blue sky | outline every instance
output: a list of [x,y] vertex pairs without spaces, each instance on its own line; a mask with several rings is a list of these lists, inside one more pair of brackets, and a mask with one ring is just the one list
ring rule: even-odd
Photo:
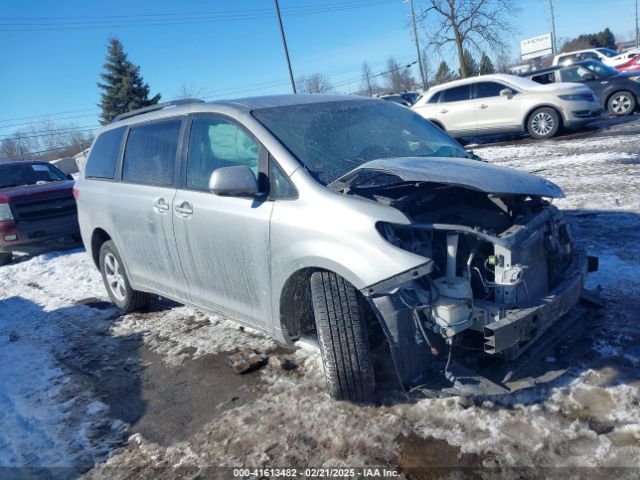
[[[133,62],[141,66],[143,75],[154,93],[160,92],[165,100],[179,95],[183,85],[192,86],[208,98],[238,97],[274,93],[287,93],[290,88],[276,19],[271,15],[273,0],[111,0],[102,2],[82,0],[0,0],[0,43],[3,47],[0,59],[0,135],[5,135],[43,115],[61,124],[72,122],[80,126],[96,125],[99,90],[96,85],[104,58],[106,41],[112,33],[119,37]],[[408,4],[394,0],[280,0],[295,76],[320,72],[328,74],[332,82],[346,93],[360,88],[360,71],[363,60],[369,61],[375,73],[383,71],[388,57],[393,54],[399,61],[412,61],[415,54],[408,27]],[[631,35],[635,28],[633,0],[554,0],[558,37],[569,37],[610,27],[616,34]],[[508,38],[514,56],[518,53],[518,39],[550,31],[548,0],[516,0],[521,12],[514,20],[516,36]],[[438,63],[441,57],[455,65],[453,49],[430,56],[431,63]],[[206,22],[184,23],[182,14],[198,14],[207,12]],[[142,23],[159,23],[167,18],[176,19],[172,25],[130,26]],[[418,9],[424,5],[423,0],[414,0]]]

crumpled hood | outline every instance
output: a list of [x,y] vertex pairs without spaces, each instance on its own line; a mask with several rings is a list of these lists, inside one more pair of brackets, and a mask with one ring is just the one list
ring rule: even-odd
[[433,158],[410,157],[388,158],[370,161],[358,167],[344,177],[350,176],[360,170],[371,170],[380,171],[395,175],[404,181],[429,182],[465,187],[488,193],[499,194],[510,194],[527,195],[556,198],[564,198],[564,194],[560,187],[553,183],[537,176],[516,170],[486,163],[482,161],[460,158],[441,157]]

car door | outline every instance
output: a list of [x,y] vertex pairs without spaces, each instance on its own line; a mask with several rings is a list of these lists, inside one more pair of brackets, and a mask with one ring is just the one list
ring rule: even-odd
[[[499,133],[507,131],[513,131],[520,130],[523,121],[521,107],[521,101],[518,92],[513,88],[499,82],[491,81],[475,83],[474,99],[475,103],[477,126],[479,134]],[[514,94],[510,96],[501,96],[500,92],[506,89],[510,90]]]
[[190,288],[192,302],[203,307],[229,314],[246,323],[260,327],[264,326],[271,313],[269,227],[272,203],[260,197],[219,196],[208,191],[208,184],[211,173],[218,168],[243,165],[249,167],[262,186],[266,181],[266,150],[240,123],[221,115],[211,114],[199,114],[190,117],[188,138],[183,149],[183,164],[180,185],[173,203],[175,233],[178,251]]
[[188,299],[188,289],[177,254],[173,228],[174,213],[171,206],[176,193],[177,165],[181,130],[186,118],[172,118],[166,120],[149,122],[131,127],[128,131],[122,162],[121,183],[115,183],[109,199],[110,213],[115,230],[112,234],[117,241],[116,245],[122,257],[132,281],[153,291],[177,299]]
[[608,82],[598,78],[596,74],[587,68],[581,65],[576,65],[559,71],[560,81],[565,82],[573,82],[582,83],[588,86],[594,91],[595,95],[602,99],[604,90],[607,86]]
[[475,105],[471,93],[472,89],[470,84],[467,84],[449,88],[441,92],[437,106],[437,120],[443,125],[447,132],[454,136],[475,136],[477,132]]

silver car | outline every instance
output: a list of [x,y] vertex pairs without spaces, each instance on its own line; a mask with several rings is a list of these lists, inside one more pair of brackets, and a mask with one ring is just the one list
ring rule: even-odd
[[554,136],[563,128],[579,128],[599,117],[601,113],[600,102],[588,86],[578,83],[558,83],[542,85],[527,79],[512,75],[493,74],[458,80],[430,88],[411,108],[455,137],[471,137],[507,133],[527,133],[537,139],[546,139]]
[[154,293],[206,311],[219,312],[290,345],[302,337],[318,339],[330,392],[335,398],[361,401],[371,397],[376,380],[373,356],[393,366],[404,389],[423,382],[438,369],[451,379],[453,365],[478,355],[511,360],[549,332],[560,329],[558,320],[577,304],[587,272],[587,257],[574,247],[568,227],[550,200],[564,196],[559,187],[538,177],[479,161],[445,133],[410,110],[393,103],[358,97],[293,95],[207,103],[196,101],[172,102],[125,114],[100,130],[76,189],[82,238],[102,277],[111,300],[123,313],[142,308]]

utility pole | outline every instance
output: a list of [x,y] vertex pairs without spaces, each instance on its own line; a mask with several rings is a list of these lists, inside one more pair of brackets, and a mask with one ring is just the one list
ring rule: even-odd
[[639,28],[638,9],[638,0],[636,0],[635,3],[636,24],[636,48],[640,48],[640,32]]
[[557,52],[557,39],[555,22],[555,18],[553,4],[553,0],[549,0],[549,4],[551,16],[552,30],[553,40],[552,44],[553,48],[553,54],[555,55]]
[[274,0],[281,34],[283,44],[287,63],[291,84],[293,93],[296,94],[297,92],[294,78],[291,65],[286,39],[283,26],[278,0]]
[[427,83],[425,77],[425,73],[422,58],[422,53],[420,47],[418,34],[413,0],[408,0],[410,7],[410,12],[412,22],[413,34],[417,55],[418,63],[420,71],[421,78],[423,91],[427,91]]

